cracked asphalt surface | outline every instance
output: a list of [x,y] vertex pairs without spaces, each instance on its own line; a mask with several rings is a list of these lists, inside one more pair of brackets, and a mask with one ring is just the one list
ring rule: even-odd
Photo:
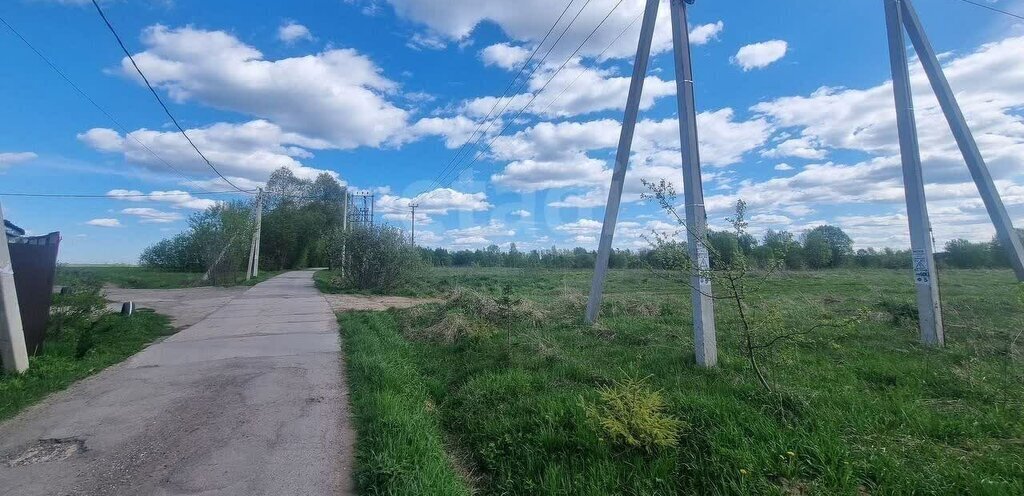
[[[0,426],[0,493],[15,495],[318,495],[352,494],[352,451],[355,435],[349,421],[347,392],[336,321],[328,303],[314,287],[310,270],[285,273],[239,294],[190,327],[125,361],[54,395]],[[6,463],[37,447],[41,440],[80,440],[85,448],[68,451],[69,455],[22,465]]]

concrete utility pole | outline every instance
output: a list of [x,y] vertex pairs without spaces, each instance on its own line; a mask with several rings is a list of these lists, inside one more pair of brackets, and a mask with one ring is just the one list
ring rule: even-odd
[[11,262],[6,233],[6,228],[2,225],[3,213],[2,206],[0,206],[0,356],[2,360],[4,369],[9,372],[21,373],[28,369],[29,363],[19,305],[14,279],[14,274]]
[[[349,203],[349,195],[348,188],[347,185],[344,191],[342,231],[347,234],[348,230],[348,221],[349,213],[348,209]],[[343,238],[341,250],[341,275],[343,278],[345,273],[346,253],[346,244],[347,240]]]
[[246,280],[250,280],[251,277],[258,277],[258,271],[261,230],[261,224],[263,200],[263,191],[261,187],[257,196],[255,211],[255,226],[252,239],[250,251],[249,261],[247,269]]
[[618,146],[601,235],[593,279],[585,316],[586,323],[593,324],[596,320],[600,309],[616,223],[620,206],[626,170],[628,165],[642,91],[648,67],[651,46],[660,0],[647,0],[646,7],[642,22],[638,47],[633,69]]
[[918,138],[909,73],[900,0],[883,0],[885,4],[890,59],[894,90],[905,193],[911,239],[921,338],[924,344],[939,346],[943,345],[944,339],[938,280],[934,256],[930,222],[927,207]]
[[988,212],[1017,277],[1019,281],[1024,282],[1024,248],[995,186],[983,157],[973,136],[918,16],[910,0],[901,0],[903,23],[912,42],[938,101]]
[[[692,4],[694,0],[670,0],[673,33],[684,189],[689,255],[695,267],[691,277],[695,343],[697,364],[709,367],[717,365],[717,349],[711,281],[701,274],[709,267],[708,251],[705,244],[706,222],[700,164],[687,14],[685,3]],[[604,220],[590,296],[585,317],[588,323],[595,322],[599,312],[612,244],[642,91],[648,66],[651,44],[660,0],[647,0],[640,37]]]
[[252,273],[253,277],[258,277],[259,273],[259,269],[261,245],[262,223],[262,213],[264,201],[264,193],[262,188],[260,188],[258,193],[257,212],[255,244],[253,268]]
[[411,245],[415,248],[415,238],[416,216],[416,210],[419,205],[415,203],[411,203],[410,205],[412,213],[411,232]]
[[687,226],[689,259],[695,266],[691,278],[691,297],[693,309],[694,339],[697,363],[708,368],[717,365],[717,342],[711,280],[705,276],[710,267],[707,240],[707,223],[701,172],[691,56],[686,7],[683,0],[670,0],[676,79],[684,190],[685,213]]

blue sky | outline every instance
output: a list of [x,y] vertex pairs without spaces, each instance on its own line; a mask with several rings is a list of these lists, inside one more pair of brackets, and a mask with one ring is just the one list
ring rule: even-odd
[[[459,248],[516,242],[520,248],[594,246],[599,229],[638,30],[643,0],[624,0],[586,46],[552,79],[555,71],[618,1],[591,0],[547,59],[522,86],[480,144],[480,159],[456,161],[460,174],[435,182],[564,8],[568,0],[332,0],[277,2],[172,0],[106,1],[102,5],[140,64],[199,147],[234,182],[255,187],[282,164],[305,178],[328,170],[356,188],[376,190],[381,217],[404,227],[409,222],[408,204],[413,198],[421,204],[417,240],[421,244]],[[861,247],[908,246],[881,0],[698,1],[690,12],[706,197],[711,225],[720,225],[737,197],[750,203],[751,230],[788,229],[796,233],[827,221],[844,227]],[[143,247],[185,228],[188,214],[230,196],[190,196],[172,192],[230,189],[199,160],[137,78],[89,2],[77,0],[13,0],[0,7],[0,15],[49,58],[129,132],[127,136],[1,25],[3,123],[0,135],[0,193],[68,193],[109,195],[97,199],[2,198],[6,217],[34,233],[63,232],[62,262],[134,262]],[[1015,221],[1024,222],[1024,22],[954,0],[915,1]],[[667,179],[681,185],[668,8],[662,5],[616,246],[642,248],[644,233],[671,229],[664,216],[639,198],[642,179]],[[912,68],[929,202],[938,243],[952,238],[989,239],[993,230],[916,61]],[[497,133],[548,79],[552,83],[502,136]],[[991,6],[1024,13],[1024,1],[997,0]],[[575,0],[555,32],[557,36],[586,1]],[[168,161],[189,178],[170,172],[161,161]],[[146,198],[116,196],[150,192]]]

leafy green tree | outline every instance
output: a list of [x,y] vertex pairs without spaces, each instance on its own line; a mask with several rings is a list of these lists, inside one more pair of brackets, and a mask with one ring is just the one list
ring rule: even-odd
[[[1010,267],[1010,262],[1006,250],[1003,245],[1004,243],[1000,240],[998,236],[995,236],[992,241],[991,246],[992,255],[991,256],[994,264],[1003,267]],[[1016,231],[1019,238],[1024,242],[1024,229],[1018,227]]]
[[993,261],[993,254],[992,245],[988,243],[973,243],[965,239],[956,239],[948,241],[945,245],[945,253],[943,259],[949,266],[960,268],[982,268],[991,266]]
[[[261,240],[260,268],[275,270],[327,265],[330,259],[329,234],[343,223],[345,188],[329,174],[321,174],[313,181],[297,178],[290,169],[282,168],[272,173],[266,185]],[[250,237],[254,228],[254,211],[255,199],[244,201],[218,204],[206,210],[192,215],[186,231],[169,239],[161,241],[145,250],[139,260],[143,265],[164,270],[203,272],[215,265],[214,277],[223,272],[225,278],[244,271],[248,261]]]
[[804,260],[811,269],[820,269],[834,266],[833,256],[833,252],[827,242],[823,238],[816,236],[805,238],[803,249]]
[[[840,227],[828,225],[822,225],[810,230],[804,234],[805,257],[809,266],[813,268],[838,267],[848,262],[853,253],[853,241]],[[825,250],[829,252],[826,256]]]

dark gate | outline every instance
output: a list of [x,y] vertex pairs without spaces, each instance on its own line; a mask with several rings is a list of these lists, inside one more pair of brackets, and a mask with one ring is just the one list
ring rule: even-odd
[[56,263],[60,238],[59,231],[44,236],[11,238],[8,245],[10,253],[16,288],[25,337],[26,347],[30,355],[37,355],[42,349],[50,309],[56,269]]

